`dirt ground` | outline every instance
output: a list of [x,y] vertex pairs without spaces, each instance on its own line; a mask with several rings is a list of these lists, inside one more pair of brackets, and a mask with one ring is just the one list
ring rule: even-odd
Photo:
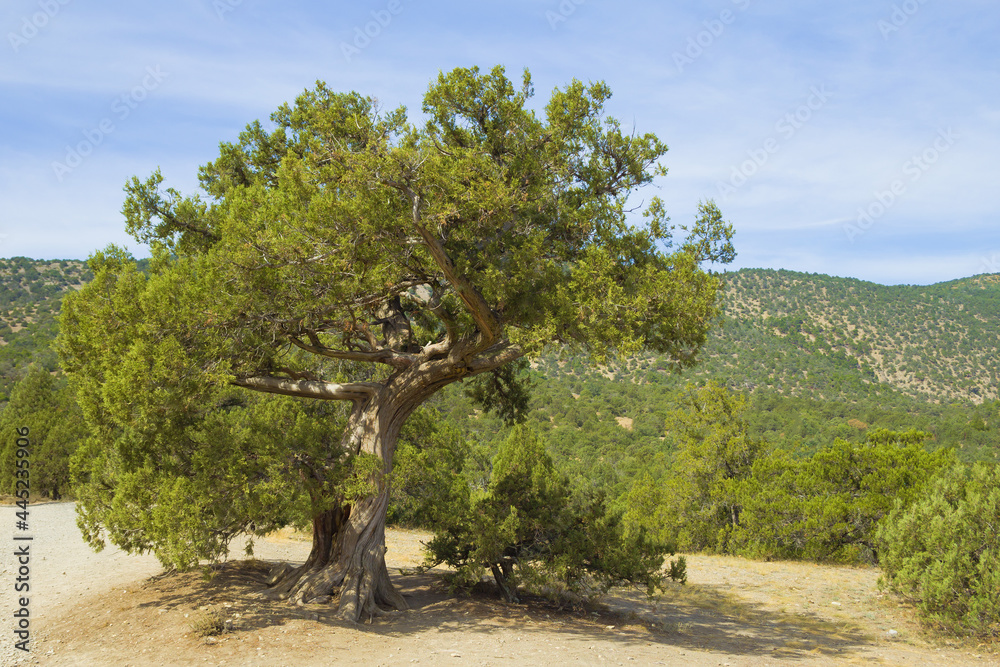
[[[926,635],[915,622],[913,611],[877,589],[878,570],[782,562],[765,563],[727,557],[688,556],[689,584],[673,586],[652,604],[641,594],[619,591],[596,610],[559,610],[541,601],[513,605],[487,596],[471,598],[451,596],[437,571],[420,575],[399,573],[420,563],[422,532],[392,530],[387,537],[389,571],[413,609],[357,625],[334,620],[328,605],[297,606],[266,601],[261,595],[266,569],[278,561],[303,562],[310,543],[287,531],[257,543],[254,561],[230,561],[209,582],[199,573],[165,574],[152,556],[129,556],[110,548],[96,555],[80,540],[71,503],[32,506],[31,652],[15,651],[12,631],[0,635],[0,659],[6,665],[252,665],[271,666],[439,664],[509,665],[618,664],[721,666],[878,664],[883,665],[1000,665],[1000,646],[953,643]],[[12,548],[3,548],[3,614],[11,619],[15,570]],[[193,629],[211,615],[230,627],[217,636],[204,637]],[[4,507],[0,515],[12,527],[14,508]]]

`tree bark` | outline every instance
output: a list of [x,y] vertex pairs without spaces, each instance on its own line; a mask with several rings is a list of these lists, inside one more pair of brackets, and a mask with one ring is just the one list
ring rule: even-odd
[[385,562],[385,526],[389,495],[387,476],[392,471],[392,460],[399,434],[405,420],[424,400],[442,387],[462,377],[464,370],[451,366],[443,370],[438,363],[437,373],[428,368],[411,368],[396,374],[378,391],[364,401],[355,402],[342,442],[344,447],[356,453],[374,454],[382,461],[382,468],[372,481],[374,485],[372,493],[349,504],[322,512],[313,518],[313,545],[308,559],[303,565],[279,577],[271,589],[272,596],[300,603],[337,601],[337,615],[344,620],[356,621],[380,615],[389,610],[407,610],[408,604],[392,585]]

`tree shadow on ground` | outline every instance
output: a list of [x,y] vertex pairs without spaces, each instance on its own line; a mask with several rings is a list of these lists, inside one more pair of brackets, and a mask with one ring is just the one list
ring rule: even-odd
[[688,586],[673,600],[669,592],[653,606],[642,595],[630,593],[616,594],[603,605],[589,608],[563,609],[540,597],[512,605],[486,592],[467,597],[450,593],[441,571],[402,575],[392,568],[394,582],[411,607],[408,612],[395,612],[358,624],[338,620],[330,604],[294,605],[265,598],[265,580],[272,563],[265,561],[232,561],[215,569],[211,580],[196,572],[163,574],[145,581],[143,589],[157,594],[139,607],[192,609],[207,608],[233,621],[233,632],[251,632],[272,626],[281,626],[298,620],[315,622],[334,628],[397,638],[429,631],[441,633],[501,633],[508,629],[525,636],[538,631],[562,637],[567,641],[602,641],[626,647],[644,643],[738,655],[790,659],[846,656],[872,647],[873,639],[856,627],[826,621],[814,615],[779,613],[707,586]]

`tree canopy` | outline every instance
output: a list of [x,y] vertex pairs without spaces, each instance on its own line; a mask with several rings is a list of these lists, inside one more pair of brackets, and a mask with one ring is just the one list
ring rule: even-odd
[[[603,110],[611,92],[606,84],[573,82],[553,93],[542,111],[528,107],[534,91],[527,71],[517,88],[498,67],[485,74],[473,67],[440,74],[423,98],[424,125],[410,124],[405,107],[386,112],[370,96],[334,92],[322,83],[275,111],[269,124],[254,122],[198,173],[203,193],[186,196],[164,185],[160,172],[128,182],[123,210],[128,231],[153,251],[148,275],[137,271],[123,252],[112,247],[91,260],[95,280],[65,301],[59,346],[65,368],[74,378],[88,423],[104,444],[103,465],[118,472],[138,464],[159,469],[188,454],[165,434],[201,409],[205,397],[225,385],[295,397],[344,401],[349,410],[338,447],[309,448],[299,477],[339,478],[324,469],[343,469],[344,456],[355,458],[354,475],[369,485],[351,497],[333,484],[319,485],[309,497],[315,543],[308,562],[276,585],[275,593],[305,601],[339,591],[339,613],[353,619],[406,605],[388,580],[383,558],[387,483],[398,433],[413,410],[445,385],[499,369],[554,342],[579,347],[598,359],[648,348],[670,356],[679,369],[694,363],[718,308],[719,279],[702,265],[732,260],[731,229],[712,202],[700,204],[700,216],[677,237],[660,198],[650,198],[641,227],[630,224],[630,195],[666,171],[658,163],[668,148],[654,135],[629,133]],[[108,498],[81,509],[95,525],[103,525]],[[102,472],[92,467],[80,476],[83,485]],[[113,487],[110,496],[132,493],[135,487]]]

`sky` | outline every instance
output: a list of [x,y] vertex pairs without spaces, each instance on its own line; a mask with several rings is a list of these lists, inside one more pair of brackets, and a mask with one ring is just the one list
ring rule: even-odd
[[418,122],[422,97],[439,72],[459,67],[502,65],[515,82],[529,68],[540,109],[553,89],[578,81],[605,81],[614,93],[607,112],[638,133],[653,132],[671,148],[662,161],[670,173],[634,196],[637,205],[658,194],[677,224],[693,222],[699,202],[713,198],[735,230],[736,261],[728,268],[774,268],[851,277],[887,284],[926,284],[1000,271],[1000,192],[996,162],[1000,149],[1000,6],[995,0],[734,0],[647,2],[581,0],[423,1],[186,0],[158,3],[111,0],[4,0],[0,22],[0,256],[80,260],[111,243],[128,247],[138,258],[149,254],[125,233],[121,211],[126,180],[161,169],[166,185],[187,194],[197,192],[197,168],[218,156],[218,145],[322,80],[331,88],[375,96],[385,109],[404,105]]

